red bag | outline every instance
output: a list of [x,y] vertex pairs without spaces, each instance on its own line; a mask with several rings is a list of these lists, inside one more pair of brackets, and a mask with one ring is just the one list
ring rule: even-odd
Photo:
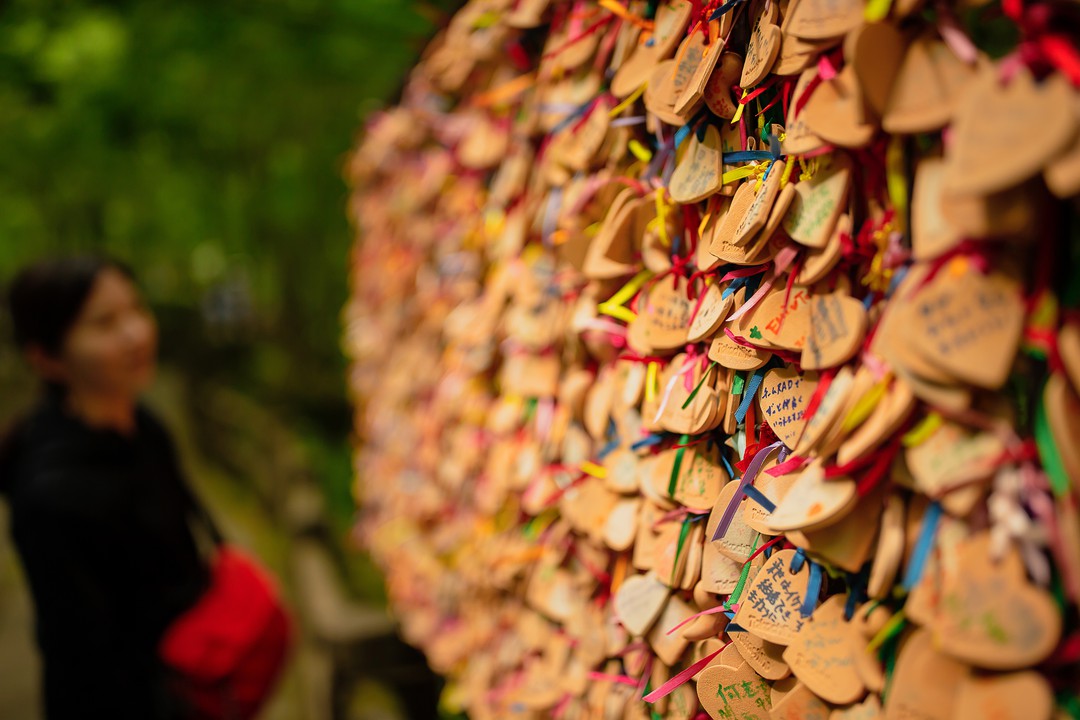
[[190,704],[195,717],[201,720],[248,720],[256,715],[272,689],[284,664],[291,638],[290,621],[269,577],[256,562],[228,545],[219,545],[212,564],[210,586],[198,601],[168,627],[159,644],[159,656],[175,672],[176,692]]

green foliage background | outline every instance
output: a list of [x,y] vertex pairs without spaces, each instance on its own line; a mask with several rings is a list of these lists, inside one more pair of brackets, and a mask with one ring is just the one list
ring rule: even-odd
[[[346,261],[351,238],[344,212],[346,190],[339,171],[364,115],[392,98],[425,41],[455,2],[400,0],[8,0],[0,5],[0,287],[25,263],[40,256],[98,249],[122,258],[134,268],[161,320],[163,359],[200,379],[221,381],[246,390],[303,425],[337,478],[328,481],[339,511],[348,513],[346,442],[350,414],[344,399],[338,318],[347,290]],[[236,306],[232,322],[207,324],[205,307]]]

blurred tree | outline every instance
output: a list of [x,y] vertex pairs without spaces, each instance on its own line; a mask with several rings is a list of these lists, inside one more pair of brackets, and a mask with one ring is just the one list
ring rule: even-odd
[[345,193],[339,169],[364,114],[391,97],[444,12],[461,3],[402,0],[117,0],[7,0],[0,9],[0,286],[22,264],[41,255],[95,249],[118,255],[134,266],[162,320],[164,356],[193,373],[243,386],[342,437],[349,415],[344,401],[338,318],[346,293],[346,258],[351,237],[344,215]]

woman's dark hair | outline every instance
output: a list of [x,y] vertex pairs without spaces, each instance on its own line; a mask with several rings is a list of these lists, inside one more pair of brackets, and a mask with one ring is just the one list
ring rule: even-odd
[[65,338],[79,314],[97,278],[106,269],[116,269],[132,279],[132,272],[122,263],[104,256],[84,255],[41,261],[26,268],[17,275],[11,286],[8,298],[16,345],[25,348],[35,344],[46,353],[54,356],[60,353]]
[[[81,311],[99,275],[107,269],[114,269],[133,279],[132,271],[119,261],[103,256],[83,255],[40,261],[20,271],[11,284],[8,299],[16,344],[22,348],[35,344],[51,356],[59,355],[65,338]],[[25,416],[15,421],[4,432],[0,432],[0,491],[4,491],[12,464],[16,461],[25,422]],[[63,388],[46,383],[46,391],[53,395],[63,395]]]

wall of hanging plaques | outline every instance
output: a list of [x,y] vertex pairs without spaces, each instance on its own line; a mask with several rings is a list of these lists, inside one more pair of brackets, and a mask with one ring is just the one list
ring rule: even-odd
[[1080,265],[1076,195],[1080,189],[1080,5],[1066,1],[756,0],[647,2],[635,0],[472,0],[433,41],[406,83],[400,104],[373,118],[349,166],[356,232],[346,336],[357,408],[359,535],[381,564],[403,633],[449,681],[444,702],[474,718],[652,719],[877,718],[1044,720],[1080,716],[1080,312]]

